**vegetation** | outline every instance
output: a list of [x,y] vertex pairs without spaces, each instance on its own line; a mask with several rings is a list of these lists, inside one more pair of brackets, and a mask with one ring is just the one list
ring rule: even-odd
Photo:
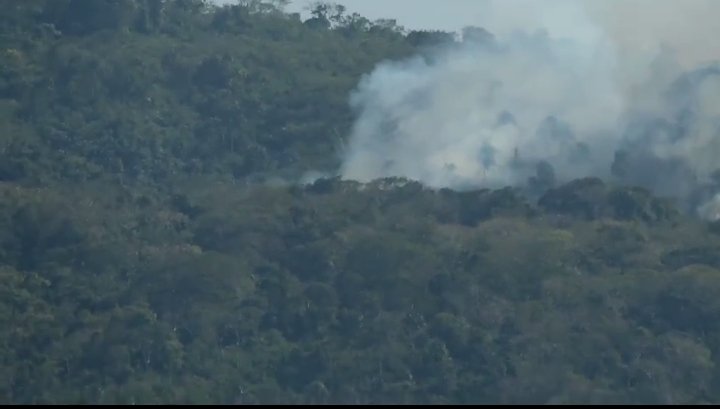
[[319,5],[308,20],[282,12],[279,4],[255,1],[220,8],[195,0],[4,0],[0,28],[0,403],[710,403],[720,401],[720,248],[719,228],[686,217],[645,190],[610,186],[597,179],[583,179],[545,191],[536,202],[514,188],[468,192],[436,191],[397,177],[365,184],[329,178],[306,185],[273,183],[312,170],[333,170],[353,117],[346,98],[362,76],[381,60],[410,55],[452,38],[448,33],[406,32],[388,21],[371,22],[340,7]]

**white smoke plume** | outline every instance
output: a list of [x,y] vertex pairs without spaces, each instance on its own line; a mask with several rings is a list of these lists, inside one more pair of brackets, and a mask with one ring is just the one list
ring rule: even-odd
[[341,168],[343,178],[367,181],[380,177],[399,176],[421,181],[430,187],[473,188],[522,184],[535,174],[538,163],[550,163],[560,181],[587,176],[624,178],[628,183],[644,185],[660,194],[688,197],[720,167],[720,126],[720,70],[711,65],[720,57],[720,43],[714,40],[720,33],[720,0],[491,0],[483,3],[486,18],[477,23],[494,34],[494,41],[463,41],[405,61],[383,63],[363,79],[350,99],[357,116]]

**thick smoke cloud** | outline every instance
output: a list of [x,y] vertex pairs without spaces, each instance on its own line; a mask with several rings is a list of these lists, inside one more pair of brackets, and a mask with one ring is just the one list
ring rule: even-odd
[[405,61],[383,63],[361,81],[350,102],[358,114],[341,169],[344,178],[366,181],[380,177],[400,176],[418,180],[431,187],[471,188],[526,184],[531,177],[563,181],[588,175],[651,188],[656,194],[681,198],[687,206],[711,219],[719,207],[714,201],[720,181],[716,173],[720,148],[720,70],[713,62],[720,57],[720,44],[712,40],[720,31],[716,11],[720,11],[720,3],[712,0],[543,0],[501,0],[485,2],[487,20],[478,22],[494,34],[493,38],[468,39]]

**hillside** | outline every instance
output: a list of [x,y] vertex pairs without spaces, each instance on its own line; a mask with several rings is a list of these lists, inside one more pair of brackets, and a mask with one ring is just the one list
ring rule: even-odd
[[307,172],[334,172],[353,117],[347,98],[364,75],[382,60],[404,58],[451,39],[447,33],[405,32],[388,21],[373,21],[320,6],[306,22],[262,1],[219,9],[197,0],[6,0],[0,22],[0,380],[1,404],[356,403],[714,403],[720,401],[720,326],[714,325],[720,309],[720,225],[691,218],[648,191],[587,178],[535,192],[514,188],[469,191],[433,190],[411,180],[390,177],[365,184],[328,177],[308,184],[295,183]]

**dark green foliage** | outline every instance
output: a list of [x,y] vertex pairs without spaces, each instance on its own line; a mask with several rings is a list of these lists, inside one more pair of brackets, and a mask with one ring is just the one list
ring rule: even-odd
[[[0,72],[0,98],[17,112],[5,126],[13,128],[3,134],[1,180],[48,177],[79,180],[96,179],[105,174],[146,183],[195,174],[221,174],[241,178],[269,171],[296,174],[308,170],[332,170],[337,164],[336,151],[348,131],[352,118],[346,98],[361,76],[381,60],[408,55],[414,51],[412,45],[384,21],[356,27],[356,17],[336,15],[333,30],[320,32],[308,28],[299,20],[257,0],[216,9],[199,0],[82,0],[34,1],[23,7],[20,0],[8,0],[14,7],[5,24],[0,26],[0,35],[7,39],[0,52],[3,63]],[[57,31],[53,36],[29,33],[36,24],[44,24]],[[335,57],[351,49],[346,58]],[[353,36],[343,35],[344,30],[352,30]]]
[[602,216],[606,201],[607,189],[606,185],[600,180],[596,178],[586,178],[571,182],[565,185],[547,192],[539,201],[539,205],[550,212],[561,214],[565,214],[590,220],[596,219]]
[[[720,240],[717,223],[708,226],[680,215],[673,207],[641,189],[619,188],[588,178],[557,187],[551,163],[540,163],[529,187],[539,206],[512,188],[463,192],[435,191],[404,178],[388,178],[365,184],[328,177],[307,185],[275,183],[274,176],[298,179],[304,170],[336,171],[337,150],[353,119],[345,100],[359,78],[381,60],[403,56],[453,39],[449,33],[412,32],[406,36],[392,21],[371,22],[338,6],[319,5],[305,23],[264,1],[248,1],[219,9],[199,0],[6,0],[0,20],[0,352],[0,403],[31,404],[313,404],[718,403],[720,336]],[[492,40],[483,29],[469,28],[465,37],[482,42]]]
[[608,204],[612,209],[614,216],[621,220],[640,220],[647,223],[670,221],[677,218],[679,212],[672,205],[652,196],[650,192],[644,189],[638,188],[620,188],[615,190],[608,195]]
[[[604,217],[608,217],[627,221],[636,220],[648,223],[672,221],[679,216],[679,212],[668,202],[652,196],[650,192],[641,188],[631,188],[625,187],[613,188],[596,178],[586,178],[574,181],[546,192],[539,200],[539,205],[547,211],[552,213],[584,218],[588,220],[594,220]],[[539,177],[531,180],[538,181]]]
[[707,246],[705,247],[699,247],[670,251],[662,257],[662,262],[670,267],[674,269],[679,269],[691,265],[697,264],[720,268],[720,248]]

